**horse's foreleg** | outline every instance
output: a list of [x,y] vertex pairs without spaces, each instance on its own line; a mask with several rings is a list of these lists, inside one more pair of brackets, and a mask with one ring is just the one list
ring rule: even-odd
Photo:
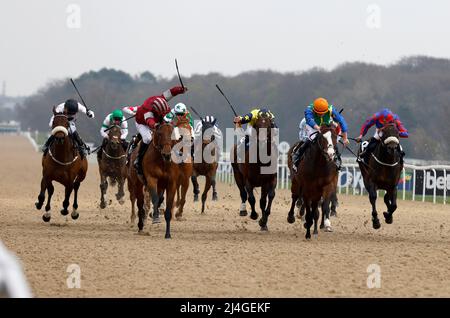
[[201,213],[203,214],[205,209],[205,205],[207,198],[207,194],[210,188],[211,188],[212,182],[211,177],[207,175],[206,177],[204,190],[202,194],[201,201],[202,199],[202,209]]
[[74,182],[74,187],[73,185],[74,193],[73,210],[71,214],[72,219],[76,220],[79,216],[79,213],[77,212],[78,206],[78,191],[80,186],[80,182],[78,180]]
[[73,183],[71,183],[65,186],[65,198],[63,202],[63,209],[60,211],[63,216],[68,215],[69,212],[68,209],[70,202],[70,197],[74,186]]
[[101,197],[100,208],[102,209],[106,208],[106,204],[105,197],[107,191],[108,185],[107,178],[102,173],[101,176],[100,187],[101,193]]
[[372,186],[368,188],[370,202],[372,206],[372,218],[373,228],[375,229],[379,229],[381,226],[376,209],[377,192],[375,188],[375,187]]
[[[263,212],[263,216],[260,221],[261,230],[268,230],[267,224],[268,222],[268,217],[270,216],[271,212],[271,208],[273,200],[275,196],[275,189],[276,185],[272,185],[268,190],[267,194],[268,200],[268,202],[266,208]],[[293,218],[293,214],[292,212],[292,216]]]
[[38,200],[35,204],[36,208],[39,210],[41,209],[45,200],[45,192],[47,187],[47,183],[44,177],[42,177],[41,182],[41,188],[40,192],[38,196]]
[[213,201],[217,201],[218,199],[218,195],[216,189],[216,174],[213,174],[215,175],[211,176],[211,183],[213,190],[212,199]]
[[319,214],[320,214],[318,206],[319,206],[319,202],[315,201],[313,201],[311,207],[313,213],[314,225],[314,229],[313,234],[317,239],[318,233],[318,228]]
[[166,231],[165,236],[166,240],[171,238],[170,228],[170,224],[172,216],[172,210],[176,189],[176,182],[170,182],[168,185],[166,193],[167,197],[166,198],[166,209],[164,215],[166,223]]
[[267,231],[267,224],[266,226],[267,220],[266,212],[267,200],[268,190],[266,186],[263,185],[261,188],[260,205],[260,207],[262,215],[259,221],[259,224],[261,228],[260,230],[263,231]]
[[331,199],[329,196],[328,198],[324,198],[322,204],[321,208],[322,210],[322,221],[321,219],[320,229],[325,229],[326,232],[332,232],[331,223],[329,219],[330,217],[330,207]]
[[253,186],[249,185],[246,185],[246,190],[248,194],[248,201],[251,207],[251,213],[250,217],[251,219],[256,220],[258,219],[258,214],[256,211],[255,207],[256,201],[253,191]]
[[194,175],[190,177],[192,178],[191,179],[193,186],[194,202],[197,202],[199,198],[198,197],[200,191],[199,188],[199,184],[197,178],[198,177]]
[[306,233],[305,238],[309,240],[311,237],[310,229],[313,224],[313,212],[311,209],[311,204],[309,200],[304,200],[306,199],[303,200],[305,207],[306,211],[306,215],[305,218],[306,222],[304,224],[305,230],[306,228]]
[[175,216],[176,216],[176,218],[180,220],[182,217],[183,212],[185,203],[186,203],[186,195],[188,190],[189,184],[189,178],[183,178],[182,182],[181,183],[181,190],[180,188],[177,190],[181,191],[180,190],[182,191],[178,194],[182,196],[179,197],[178,207],[178,210]]
[[331,207],[330,216],[332,216],[337,217],[337,213],[336,209],[338,206],[338,202],[337,193],[335,190],[332,194],[331,199]]
[[125,178],[124,179],[121,175],[119,178],[118,176],[118,191],[116,195],[116,199],[117,199],[120,205],[123,205],[125,201],[124,201],[123,197],[125,196],[124,190],[124,186]]
[[290,209],[288,213],[287,222],[292,224],[293,223],[295,222],[294,212],[295,210],[296,204],[299,199],[298,193],[295,191],[293,191],[291,197],[291,205]]
[[387,207],[388,211],[383,213],[387,224],[392,224],[393,222],[393,214],[397,208],[397,190],[395,187],[394,189],[387,191],[384,197],[384,201]]

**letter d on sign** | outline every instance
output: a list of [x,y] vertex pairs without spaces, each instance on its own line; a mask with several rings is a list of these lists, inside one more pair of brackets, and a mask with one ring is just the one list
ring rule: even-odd
[[379,265],[375,264],[370,264],[367,268],[367,272],[369,275],[367,279],[367,287],[370,289],[377,288],[381,288],[381,269]]
[[78,288],[77,289],[81,288],[81,273],[80,266],[76,264],[70,264],[67,268],[66,272],[70,274],[69,275],[66,281],[68,289]]
[[69,4],[66,9],[66,13],[68,14],[66,22],[66,26],[70,29],[80,29],[81,27],[81,9],[79,5],[77,4]]

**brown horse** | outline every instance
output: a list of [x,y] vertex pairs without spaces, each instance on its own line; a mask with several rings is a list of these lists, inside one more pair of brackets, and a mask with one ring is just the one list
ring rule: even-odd
[[[337,189],[338,175],[337,173],[335,180],[324,192],[328,194],[328,197],[322,197],[322,201],[321,205],[322,209],[322,220],[320,226],[321,229],[325,229],[325,231],[330,232],[332,231],[330,216],[337,216],[336,208],[338,204],[337,193]],[[295,172],[292,167],[293,167],[292,154],[296,148],[301,146],[303,142],[298,140],[289,150],[288,155],[288,166],[290,170],[290,174],[292,178],[291,181],[292,182],[291,189],[292,192],[298,192],[298,182],[297,178],[294,178]],[[301,197],[298,197],[296,205],[299,210],[297,217],[303,221],[305,221],[305,211],[306,207]]]
[[192,175],[193,171],[193,162],[191,154],[191,147],[194,145],[191,145],[192,135],[190,123],[189,117],[188,119],[186,115],[182,116],[176,116],[172,121],[172,125],[176,127],[177,133],[181,137],[174,148],[175,151],[179,151],[183,158],[182,162],[178,163],[179,172],[179,176],[177,188],[177,199],[175,205],[178,209],[175,215],[177,220],[182,220],[183,215],[183,211],[186,200],[186,196],[189,186],[189,180]]
[[118,126],[113,126],[108,133],[108,140],[103,148],[99,150],[98,162],[100,177],[101,200],[100,207],[103,210],[106,206],[105,196],[108,186],[107,177],[113,187],[117,182],[118,186],[118,193],[116,194],[116,198],[122,206],[124,202],[123,198],[125,194],[124,191],[124,182],[127,177],[126,158],[126,153],[122,145],[121,138],[121,128]]
[[43,176],[41,182],[41,190],[35,205],[38,210],[41,209],[45,199],[45,192],[47,189],[48,195],[48,199],[45,208],[46,213],[42,217],[45,222],[49,222],[51,218],[51,199],[54,192],[54,187],[52,183],[54,181],[58,182],[65,187],[65,198],[63,202],[63,208],[60,213],[67,216],[68,212],[69,201],[72,191],[74,191],[73,209],[71,215],[72,219],[76,220],[79,217],[77,195],[81,183],[85,178],[88,167],[87,158],[81,159],[76,146],[69,135],[69,121],[67,115],[63,113],[57,113],[53,107],[54,118],[52,128],[52,134],[55,138],[50,146],[47,154],[42,157]]
[[[179,180],[179,170],[178,165],[171,160],[172,150],[178,139],[172,137],[174,130],[173,125],[165,123],[158,126],[155,130],[153,135],[153,139],[143,158],[143,178],[147,188],[151,196],[153,208],[153,223],[160,223],[158,207],[161,201],[165,190],[166,194],[166,207],[164,215],[166,222],[166,228],[165,239],[171,238],[170,229],[170,223],[172,215],[172,209]],[[138,223],[139,233],[143,233],[144,222],[146,215],[144,207],[144,196],[142,183],[136,186],[134,192],[136,196],[137,202],[139,221]]]
[[[216,173],[218,166],[219,154],[217,150],[217,145],[214,134],[209,134],[214,127],[213,123],[202,120],[202,140],[196,143],[196,147],[195,154],[201,156],[203,162],[194,162],[194,170],[191,179],[194,190],[194,202],[198,201],[198,196],[200,192],[199,188],[199,184],[197,180],[197,176],[205,176],[205,187],[201,197],[202,203],[202,209],[201,213],[203,214],[205,210],[205,203],[207,198],[207,194],[212,185],[213,191],[212,200],[217,201],[218,197],[216,189]],[[205,159],[205,152],[209,157]]]
[[[135,192],[137,188],[139,191],[143,191],[144,195],[144,206],[146,217],[149,212],[151,216],[151,209],[150,198],[149,193],[147,189],[144,190],[144,186],[138,177],[136,170],[133,165],[133,163],[136,159],[139,151],[139,146],[137,146],[131,154],[130,158],[127,163],[126,167],[127,171],[127,183],[130,197],[131,205],[131,210],[130,221],[131,227],[134,227],[136,218],[135,204],[137,199]],[[130,143],[128,147],[132,147],[132,143]]]
[[[256,139],[253,146],[250,142],[250,149],[245,149],[245,160],[241,163],[238,162],[238,150],[236,144],[232,150],[232,166],[235,180],[240,192],[241,200],[240,216],[247,216],[246,205],[247,197],[251,207],[251,219],[256,220],[259,214],[255,211],[255,206],[256,200],[253,193],[254,187],[261,187],[260,207],[263,215],[259,221],[261,231],[268,231],[267,225],[268,219],[271,212],[271,206],[275,195],[275,191],[277,183],[277,159],[272,158],[274,153],[278,152],[273,140],[271,129],[274,126],[272,120],[268,113],[263,113],[257,120],[254,126],[256,133]],[[266,154],[269,158],[268,162],[263,163],[260,156],[262,154]],[[256,158],[255,162],[250,162],[250,154],[253,158],[256,153]]]
[[[322,197],[325,203],[329,199],[337,181],[338,171],[334,160],[336,155],[335,149],[337,141],[336,127],[332,126],[322,126],[314,141],[306,151],[304,157],[300,163],[297,172],[292,175],[293,185],[291,189],[292,197],[291,207],[287,219],[289,223],[295,223],[294,209],[299,198],[301,198],[306,207],[306,221],[305,225],[306,231],[306,239],[311,239],[310,227],[314,224],[314,235],[318,234],[317,226],[319,215],[318,205]],[[327,204],[322,204],[323,213],[327,216],[329,215],[329,200]]]
[[[394,124],[390,124],[381,129],[382,135],[381,139],[371,155],[368,164],[358,159],[358,163],[362,174],[365,187],[369,194],[370,202],[372,206],[372,221],[374,229],[379,229],[381,226],[376,209],[377,189],[381,189],[386,191],[384,199],[388,211],[383,213],[387,224],[393,224],[393,214],[397,207],[397,187],[403,167],[403,163],[399,139],[399,132],[397,128]],[[358,154],[362,153],[360,149]]]

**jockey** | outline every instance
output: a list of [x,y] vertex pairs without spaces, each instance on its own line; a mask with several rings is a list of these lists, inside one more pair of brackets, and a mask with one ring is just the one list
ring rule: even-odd
[[179,103],[175,105],[175,107],[164,117],[164,121],[168,123],[174,123],[175,125],[175,121],[179,116],[184,117],[186,117],[189,121],[191,140],[191,156],[193,157],[194,152],[194,148],[192,144],[194,138],[193,129],[194,124],[193,119],[191,114],[184,103]]
[[[111,113],[106,116],[100,129],[100,133],[103,138],[101,149],[103,149],[108,139],[108,129],[118,125],[121,129],[121,139],[122,145],[125,151],[127,150],[128,144],[126,140],[128,133],[128,124],[125,117],[121,109],[116,109]],[[101,157],[101,151],[97,151],[98,157]]]
[[173,97],[186,92],[188,88],[184,87],[176,86],[164,92],[163,94],[150,97],[141,105],[122,108],[126,113],[135,115],[136,128],[143,141],[139,150],[139,153],[133,165],[141,176],[143,174],[142,167],[142,160],[147,149],[152,139],[152,132],[159,124],[163,122],[164,116],[170,112],[170,108],[167,102]]
[[[200,120],[202,121],[198,121],[195,127],[194,132],[194,141],[196,146],[202,143],[203,139],[203,134],[204,132],[207,137],[211,137],[211,132],[214,137],[214,140],[217,146],[218,146],[220,150],[222,146],[222,138],[223,138],[221,130],[218,127],[217,123],[217,119],[213,116],[205,116],[205,117]],[[211,127],[212,131],[213,132],[206,131],[208,130],[204,131],[203,130],[204,125],[205,126]]]
[[260,108],[255,108],[249,113],[243,116],[238,116],[234,118],[234,122],[236,126],[237,125],[247,124],[247,128],[245,134],[245,136],[241,139],[239,145],[238,143],[238,147],[242,147],[240,146],[245,143],[246,149],[248,146],[249,140],[249,136],[251,136],[255,124],[261,115],[266,114],[267,114],[272,121],[272,128],[277,128],[277,127],[274,121],[275,116],[273,114],[270,110],[264,108],[258,109]]
[[[59,104],[54,110],[58,113],[63,113],[67,115],[69,122],[69,134],[73,139],[77,145],[82,158],[90,151],[89,147],[84,143],[76,130],[75,122],[76,122],[77,113],[80,112],[85,113],[90,118],[94,118],[95,114],[92,110],[87,110],[85,106],[79,103],[75,99],[70,99],[63,103]],[[46,142],[43,147],[44,156],[46,154],[52,141],[54,140],[54,136],[51,135]],[[54,116],[52,116],[48,125],[52,128]]]
[[[304,128],[299,133],[300,140],[304,139],[304,143],[293,152],[293,168],[295,172],[300,161],[307,148],[309,147],[316,136],[315,132],[320,131],[320,126],[325,125],[338,124],[342,131],[342,135],[344,146],[348,145],[347,130],[348,130],[346,122],[344,118],[332,105],[328,104],[327,100],[323,98],[317,98],[314,102],[307,107],[305,111],[305,123],[299,125]],[[340,155],[336,148],[336,154],[338,169],[340,168]]]
[[[395,114],[388,108],[385,108],[380,111],[374,114],[365,121],[360,130],[360,135],[356,138],[357,142],[361,142],[362,138],[366,135],[369,129],[374,125],[376,126],[376,130],[374,136],[370,139],[365,151],[363,152],[361,157],[364,159],[367,159],[369,154],[374,150],[380,139],[382,135],[381,129],[388,124],[395,124],[399,132],[399,137],[404,138],[408,138],[408,132],[400,120],[399,115]],[[401,151],[402,157],[403,158],[405,152]]]

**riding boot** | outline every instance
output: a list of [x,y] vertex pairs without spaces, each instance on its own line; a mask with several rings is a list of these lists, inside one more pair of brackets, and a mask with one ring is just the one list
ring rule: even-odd
[[143,175],[142,163],[144,155],[149,146],[149,144],[146,144],[142,142],[140,147],[138,155],[134,163],[134,166],[137,171],[137,172],[139,175]]
[[55,138],[53,135],[50,135],[46,142],[45,143],[42,148],[43,153],[44,157],[47,153],[51,144],[52,144]]
[[336,153],[334,161],[337,167],[337,170],[340,171],[342,166],[342,162],[341,155],[337,146],[335,148],[335,153]]
[[307,139],[300,147],[297,147],[296,151],[292,154],[293,166],[294,173],[295,172],[297,172],[297,169],[300,162],[306,150],[309,146],[311,144],[311,140]]
[[88,154],[90,153],[90,149],[82,140],[77,131],[76,131],[72,133],[72,137],[76,143],[78,147],[79,152],[82,159]]

